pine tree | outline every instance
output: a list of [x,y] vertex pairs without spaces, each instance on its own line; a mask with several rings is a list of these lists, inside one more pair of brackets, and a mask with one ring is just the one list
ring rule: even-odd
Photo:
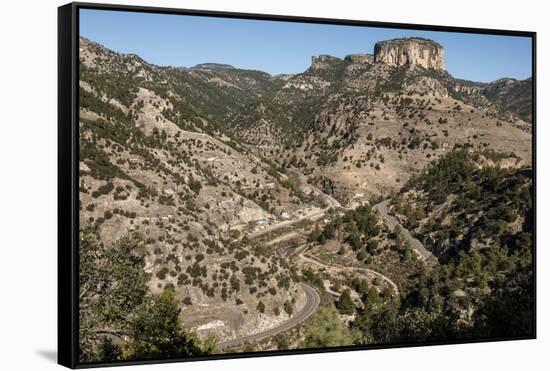
[[342,292],[336,304],[337,309],[343,314],[350,315],[354,313],[355,311],[355,306],[351,297],[349,289],[347,289]]

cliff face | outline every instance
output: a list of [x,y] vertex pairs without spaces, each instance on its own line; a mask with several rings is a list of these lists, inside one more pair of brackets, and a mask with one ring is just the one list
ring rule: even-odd
[[375,62],[382,62],[391,65],[397,66],[410,65],[408,66],[418,65],[426,68],[430,68],[438,70],[445,70],[444,51],[442,46],[437,43],[430,40],[415,38],[406,38],[402,39],[396,39],[379,42],[375,44],[374,53],[374,58]]
[[352,63],[370,64],[374,62],[374,58],[372,54],[350,54],[345,57],[345,60]]

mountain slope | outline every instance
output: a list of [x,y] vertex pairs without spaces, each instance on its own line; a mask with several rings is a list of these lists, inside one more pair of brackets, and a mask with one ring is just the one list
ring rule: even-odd
[[[344,296],[338,305],[348,313],[353,304],[380,295],[380,306],[394,305],[393,296],[400,291],[407,296],[414,287],[413,276],[423,268],[367,204],[372,201],[393,198],[392,213],[444,263],[470,259],[477,250],[494,253],[493,245],[507,246],[511,251],[523,241],[530,247],[528,219],[532,140],[530,106],[530,81],[503,79],[487,85],[456,79],[445,70],[443,47],[423,39],[413,38],[387,41],[372,54],[353,54],[342,59],[325,55],[313,57],[311,66],[301,74],[279,76],[208,62],[190,68],[153,66],[135,55],[119,54],[89,40],[80,39],[80,223],[83,233],[110,251],[136,233],[143,240],[143,262],[148,290],[156,294],[168,289],[181,306],[183,324],[203,337],[214,333],[222,343],[281,326],[308,305],[301,278],[317,286],[327,303],[324,281],[298,263],[306,261],[330,281],[323,267],[310,258],[292,260],[287,255],[286,237],[303,237],[325,225],[324,232],[308,241],[324,241],[319,255],[335,253],[344,265],[366,264],[373,279],[390,276],[380,285],[356,281],[357,290],[347,285],[355,297]],[[522,270],[529,255],[520,248],[513,268]],[[493,271],[512,276],[514,270],[497,268]],[[454,223],[439,217],[442,213],[454,216]],[[473,278],[466,275],[457,279],[463,284]],[[505,223],[497,223],[501,214],[507,217]]]
[[[221,339],[229,339],[279,324],[290,316],[282,307],[288,302],[298,309],[305,304],[305,293],[295,282],[289,268],[279,258],[269,255],[256,244],[240,237],[245,232],[256,226],[257,219],[274,218],[286,210],[304,207],[304,202],[286,176],[271,163],[255,155],[223,133],[224,128],[218,120],[245,100],[262,93],[262,84],[269,84],[271,78],[261,72],[231,71],[227,73],[166,69],[147,64],[135,56],[117,54],[88,41],[81,39],[80,124],[80,228],[91,228],[105,244],[118,240],[134,230],[145,236],[146,261],[145,268],[150,275],[149,287],[154,293],[169,287],[183,305],[184,325],[209,332],[213,328]],[[219,103],[213,114],[202,113],[206,106],[214,101]],[[241,100],[229,99],[237,91],[242,91]],[[264,310],[258,310],[260,301]],[[193,90],[194,96],[186,93]]]

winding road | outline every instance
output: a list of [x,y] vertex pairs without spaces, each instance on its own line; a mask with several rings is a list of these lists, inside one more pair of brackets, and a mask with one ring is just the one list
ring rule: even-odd
[[[288,330],[307,319],[317,311],[320,303],[320,297],[317,289],[305,283],[299,283],[306,295],[306,302],[303,308],[288,320],[275,327],[253,334],[217,343],[220,349],[226,349],[247,342],[259,341],[271,337]],[[323,217],[328,209],[332,207],[341,207],[341,203],[318,188],[306,182],[304,175],[298,173],[305,186],[309,187],[312,191],[324,197],[327,202],[328,207],[304,215],[297,219],[285,221],[248,235],[253,238],[281,228],[291,226],[305,219],[316,221]],[[310,257],[306,257],[303,253],[308,244],[304,244],[297,247],[293,252],[286,249],[279,251],[282,258],[290,253],[299,255],[299,258],[310,263],[320,265],[331,271],[348,271],[365,272],[377,277],[390,286],[396,295],[400,295],[397,284],[388,277],[379,272],[367,268],[349,267],[328,265]],[[420,241],[414,238],[411,234],[396,218],[389,214],[388,207],[390,203],[389,199],[374,206],[374,208],[392,229],[399,225],[403,235],[410,243],[416,254],[424,261],[432,261],[434,257],[423,245]],[[269,246],[298,236],[302,233],[296,231],[292,231],[269,241],[265,241],[265,245]]]
[[390,228],[390,229],[394,229],[397,224],[400,227],[402,236],[406,238],[410,242],[411,246],[420,259],[427,261],[433,261],[435,258],[433,254],[428,250],[424,246],[420,241],[413,237],[409,231],[402,225],[399,222],[395,217],[389,214],[389,209],[388,207],[391,201],[390,198],[375,205],[373,208],[378,211],[380,215],[386,222]]
[[232,347],[247,342],[259,341],[273,336],[290,329],[309,318],[313,314],[317,311],[320,303],[320,298],[319,294],[315,288],[305,283],[299,283],[306,295],[306,302],[305,306],[287,321],[275,327],[261,332],[238,338],[218,343],[218,347],[221,349]]
[[367,272],[379,278],[390,286],[397,296],[401,295],[400,294],[397,284],[392,280],[388,277],[381,273],[368,268],[364,268],[348,266],[328,265],[316,259],[300,254],[301,259],[310,263],[318,265],[330,271],[343,271],[350,272],[348,271],[363,272]]
[[[288,320],[277,326],[270,329],[246,336],[221,342],[217,344],[220,349],[229,348],[246,342],[259,341],[288,330],[307,319],[317,311],[320,303],[320,297],[317,289],[307,283],[299,283],[306,295],[306,303],[303,308]],[[298,218],[293,220],[284,221],[261,230],[249,234],[248,237],[255,238],[281,228],[291,226],[307,219],[314,221],[321,219],[331,207],[341,207],[340,202],[333,197],[326,194],[317,187],[307,183],[306,177],[299,172],[295,172],[304,186],[310,188],[311,191],[318,194],[326,200],[327,207],[322,209],[306,213]],[[301,233],[294,231],[290,232],[266,242],[264,244],[268,246],[299,236]],[[280,252],[280,257],[284,257],[290,252],[286,250]],[[298,247],[294,253],[303,249],[305,245]]]

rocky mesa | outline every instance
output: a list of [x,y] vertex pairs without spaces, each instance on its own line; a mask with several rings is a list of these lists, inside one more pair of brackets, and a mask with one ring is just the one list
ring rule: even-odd
[[382,62],[396,66],[411,66],[418,65],[428,69],[445,70],[445,65],[444,50],[441,45],[431,40],[418,38],[401,38],[389,40],[379,42],[375,44],[374,53],[374,58],[375,62]]

